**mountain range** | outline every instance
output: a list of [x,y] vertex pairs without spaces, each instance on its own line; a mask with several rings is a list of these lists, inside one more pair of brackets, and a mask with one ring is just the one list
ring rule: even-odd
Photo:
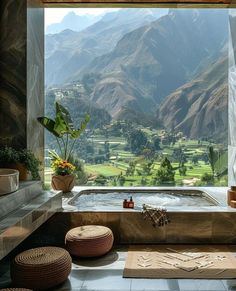
[[55,23],[52,24],[47,26],[46,30],[46,34],[56,34],[67,29],[69,29],[75,31],[80,31],[100,20],[101,16],[94,15],[88,14],[90,15],[78,15],[74,12],[72,11],[65,15],[61,22]]
[[125,34],[162,16],[168,13],[168,9],[137,9],[127,8],[105,14],[101,20],[79,32],[67,29],[57,34],[47,35],[45,37],[45,55],[46,59],[45,66],[45,78],[47,86],[56,85],[60,85],[68,81],[75,79],[82,69],[88,65],[96,56],[100,56],[111,51],[115,47],[117,43]]
[[[59,86],[96,75],[97,79],[92,84],[88,98],[90,102],[94,103],[107,111],[113,119],[128,118],[134,118],[138,120],[138,116],[150,115],[150,119],[155,118],[157,123],[161,122],[166,129],[175,128],[182,131],[187,135],[194,138],[207,137],[214,137],[224,141],[227,131],[227,72],[228,14],[226,10],[190,9],[172,9],[168,12],[155,9],[121,9],[115,12],[106,14],[101,20],[79,32],[66,30],[58,34],[46,35],[46,84]],[[222,134],[218,133],[219,129]]]

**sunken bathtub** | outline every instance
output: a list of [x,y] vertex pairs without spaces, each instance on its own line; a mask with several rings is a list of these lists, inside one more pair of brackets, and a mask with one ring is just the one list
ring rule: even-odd
[[[71,228],[87,224],[98,224],[110,227],[113,231],[116,243],[122,244],[155,243],[229,243],[236,243],[236,210],[228,207],[226,204],[226,198],[227,188],[194,188],[189,189],[181,188],[122,188],[110,187],[105,188],[75,187],[74,191],[70,194],[64,194],[63,205],[63,212],[56,215],[53,222],[53,227],[55,230],[55,222],[61,224],[58,229],[63,225],[66,231]],[[142,211],[142,205],[143,203],[156,207],[166,208],[170,223],[161,227],[153,227],[151,221],[145,220]],[[131,195],[135,204],[134,209],[123,209],[123,200],[128,199]]]

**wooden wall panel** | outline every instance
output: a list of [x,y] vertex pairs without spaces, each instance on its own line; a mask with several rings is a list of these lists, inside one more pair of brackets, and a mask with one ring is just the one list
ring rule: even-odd
[[5,145],[12,146],[16,148],[26,148],[26,99],[26,19],[26,0],[1,0],[0,5],[0,19],[1,23],[0,28],[0,106],[0,147]]

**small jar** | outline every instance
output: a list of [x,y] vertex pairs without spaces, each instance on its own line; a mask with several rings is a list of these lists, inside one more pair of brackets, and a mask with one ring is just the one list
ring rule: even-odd
[[124,199],[123,204],[123,208],[128,208],[128,203],[127,199]]

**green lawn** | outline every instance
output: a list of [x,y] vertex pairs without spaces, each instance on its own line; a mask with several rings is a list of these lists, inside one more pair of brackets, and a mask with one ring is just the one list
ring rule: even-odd
[[96,165],[86,165],[85,167],[85,171],[92,174],[100,174],[105,176],[108,177],[119,175],[121,171],[120,169],[113,166],[109,164],[98,164]]

